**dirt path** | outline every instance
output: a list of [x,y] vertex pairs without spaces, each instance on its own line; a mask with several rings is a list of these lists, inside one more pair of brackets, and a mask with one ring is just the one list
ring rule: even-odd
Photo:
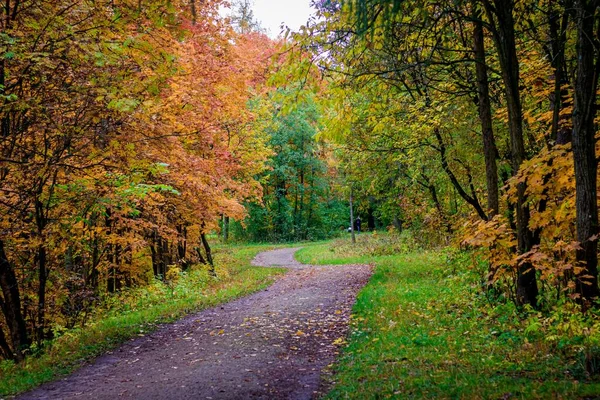
[[174,324],[165,325],[153,334],[130,341],[118,349],[102,357],[63,380],[47,384],[34,391],[21,395],[18,399],[63,399],[78,398],[109,399],[124,398],[151,399],[308,399],[317,397],[322,389],[321,375],[324,368],[333,362],[338,350],[335,341],[346,335],[348,317],[357,292],[367,281],[371,272],[369,267],[364,265],[320,266],[302,265],[293,259],[294,249],[282,249],[259,254],[253,262],[257,266],[286,266],[292,270],[266,290],[238,300],[188,316]]

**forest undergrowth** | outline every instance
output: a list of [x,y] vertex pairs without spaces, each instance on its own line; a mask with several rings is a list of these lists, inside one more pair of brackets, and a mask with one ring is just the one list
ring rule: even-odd
[[353,311],[352,327],[339,364],[334,367],[333,388],[327,398],[528,398],[586,398],[600,394],[600,312],[588,311],[585,315],[574,310],[577,304],[561,302],[543,310],[517,309],[509,299],[492,297],[482,284],[487,269],[471,253],[449,249],[433,250],[419,250],[415,240],[409,233],[401,236],[374,234],[361,234],[354,245],[346,238],[307,247],[297,253],[298,260],[305,263],[324,264],[375,263],[375,271],[371,281],[360,293]]
[[206,267],[197,266],[185,273],[176,268],[169,271],[164,281],[158,280],[146,287],[126,289],[116,294],[108,295],[100,301],[88,317],[85,325],[69,330],[55,326],[55,339],[46,343],[37,353],[35,347],[30,355],[21,363],[6,361],[0,362],[0,396],[6,396],[22,392],[75,370],[91,359],[112,349],[130,339],[146,335],[155,330],[162,324],[174,321],[186,315],[257,291],[271,284],[275,276],[282,273],[284,269],[253,267],[249,263],[258,252],[273,248],[269,245],[238,245],[232,246],[217,246],[215,250],[216,277],[211,276]]

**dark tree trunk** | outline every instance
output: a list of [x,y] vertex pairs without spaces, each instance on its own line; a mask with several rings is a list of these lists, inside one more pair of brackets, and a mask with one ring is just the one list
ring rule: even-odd
[[133,286],[133,279],[130,271],[132,271],[133,255],[133,248],[129,245],[122,251],[123,257],[123,262],[130,267],[125,270],[121,272],[122,279],[125,287],[130,288]]
[[171,255],[169,252],[169,246],[168,241],[162,238],[157,231],[153,231],[153,236],[150,247],[152,259],[153,271],[156,278],[164,279],[167,267],[172,262]]
[[163,277],[166,276],[166,271],[167,273],[168,266],[173,264],[173,255],[171,251],[172,247],[168,240],[164,239],[161,239],[162,245],[162,272]]
[[[95,292],[98,288],[98,266],[100,262],[100,256],[101,258],[100,250],[99,241],[96,233],[93,233],[91,244],[92,250],[91,255],[91,259],[89,267],[84,269],[85,285],[91,287]],[[96,226],[96,220],[97,220],[95,216],[91,216],[92,226]]]
[[562,11],[562,15],[555,9],[553,1],[549,6],[548,17],[549,34],[551,41],[550,47],[551,51],[550,58],[554,73],[554,90],[550,98],[551,109],[553,113],[550,140],[550,146],[553,142],[556,144],[565,144],[571,142],[571,131],[565,127],[565,117],[560,115],[563,108],[568,92],[561,87],[568,83],[566,72],[565,49],[567,38],[567,31],[569,20],[570,9],[572,5],[570,0],[566,0]]
[[[46,294],[46,286],[49,273],[47,263],[47,254],[45,245],[43,242],[37,249],[36,259],[38,270],[38,294],[37,325],[36,338],[39,345],[45,338],[45,327],[46,323],[45,318],[45,312],[46,306],[45,302]],[[47,221],[45,215],[44,204],[37,198],[35,204],[35,210],[37,230],[39,238],[43,238],[43,234],[47,224]],[[36,196],[41,196],[41,189],[40,189]]]
[[[115,244],[113,248],[114,250],[114,258],[113,279],[114,291],[119,291],[122,287],[122,278],[121,267],[122,263],[121,260],[122,248],[120,244]],[[117,234],[122,235],[122,231]]]
[[39,345],[45,338],[45,299],[47,279],[48,278],[46,249],[42,244],[38,249],[37,259],[38,265],[38,303],[37,326],[37,340]]
[[[31,344],[30,339],[21,305],[19,286],[14,268],[7,256],[3,239],[0,239],[0,307],[7,325],[9,336],[7,341],[3,330],[1,336],[3,352],[8,352],[7,357],[19,361],[23,359],[23,350]],[[3,4],[3,14],[1,30],[11,36],[10,31],[19,14],[22,1],[7,1]],[[10,117],[15,112],[8,109],[2,115],[0,122],[0,136],[7,141],[11,139],[13,146],[15,135],[14,122]],[[3,57],[0,61],[0,87],[4,88],[7,83],[6,81],[10,74],[7,67],[9,60]],[[9,168],[3,166],[0,170],[0,182],[9,174]],[[8,145],[8,151],[2,156],[9,158],[13,148]],[[6,99],[1,102],[2,107],[7,104]]]
[[400,234],[402,232],[403,228],[403,221],[396,215],[394,215],[392,222],[394,226]]
[[595,147],[595,136],[594,121],[596,114],[596,94],[598,82],[598,72],[595,64],[597,53],[596,49],[598,36],[595,27],[597,8],[600,2],[596,0],[576,0],[575,5],[577,33],[577,70],[574,88],[573,135],[573,151],[576,185],[576,213],[577,239],[580,244],[580,248],[576,253],[577,260],[585,267],[585,271],[577,275],[577,291],[585,303],[595,300],[599,296],[598,283],[597,257],[598,229],[597,178],[597,165]]
[[[477,89],[478,101],[478,112],[481,125],[483,144],[483,150],[485,163],[487,196],[487,205],[488,219],[492,219],[499,211],[499,188],[497,164],[496,162],[497,152],[493,129],[488,77],[485,50],[485,46],[483,25],[480,19],[481,15],[475,3],[474,6],[473,42],[476,64]],[[490,262],[488,269],[488,277],[486,286],[488,293],[494,289],[493,278],[495,276],[496,270]]]
[[285,200],[287,196],[287,189],[285,180],[279,179],[275,187],[275,194],[277,201],[277,216],[275,219],[275,233],[277,240],[281,240],[288,237],[290,232],[286,231],[287,227],[284,225],[283,212],[283,205],[282,207],[283,200]]
[[[565,58],[566,32],[569,21],[570,6],[568,0],[561,16],[554,6],[554,2],[552,0],[549,5],[548,14],[548,21],[550,44],[547,53],[552,65],[554,73],[554,90],[550,97],[550,106],[553,116],[550,137],[547,141],[547,146],[549,149],[556,145],[568,144],[571,140],[571,132],[565,125],[565,116],[561,115],[567,94],[566,90],[562,89],[563,84],[567,83],[565,79]],[[537,209],[538,214],[542,214],[546,211],[548,204],[548,184],[553,177],[553,173],[549,173],[543,176],[543,191]],[[533,236],[533,246],[539,245],[541,242],[542,227],[535,229]],[[549,159],[547,163],[548,167],[552,167],[553,163],[553,159]]]
[[442,167],[450,179],[452,184],[460,196],[469,204],[473,207],[481,219],[487,222],[488,218],[479,201],[474,187],[472,183],[472,178],[470,173],[467,174],[469,179],[470,195],[465,191],[452,170],[448,162],[446,152],[446,147],[442,137],[438,128],[435,128],[434,131],[438,144],[437,150],[439,151],[441,160]]
[[[493,0],[493,7],[489,0],[482,0],[489,18],[492,23],[492,31],[501,67],[503,81],[505,88],[508,112],[511,147],[511,157],[513,174],[517,173],[526,156],[524,144],[522,110],[519,85],[519,64],[516,49],[514,16],[513,18],[514,0]],[[529,228],[529,221],[530,215],[525,196],[526,184],[521,182],[517,187],[516,219],[518,250],[518,254],[524,254],[531,250],[533,242],[533,234]],[[524,262],[517,266],[516,299],[518,306],[527,304],[537,308],[538,289],[535,270],[530,263]]]
[[417,183],[424,187],[428,191],[442,221],[446,228],[448,234],[453,234],[453,229],[451,224],[448,220],[444,211],[441,203],[439,199],[435,185],[431,183],[429,177],[424,174],[426,173],[421,173],[421,178],[423,181],[417,179]]
[[21,301],[18,283],[16,277],[14,270],[7,257],[4,246],[4,242],[0,239],[0,287],[2,291],[2,297],[0,303],[9,330],[12,349],[15,359],[20,360],[23,358],[22,350],[30,344],[29,338],[25,321],[21,309]]
[[478,11],[474,16],[473,37],[474,49],[476,64],[476,70],[478,94],[478,112],[482,130],[483,146],[486,171],[487,200],[488,218],[490,218],[497,214],[499,209],[498,176],[497,166],[496,162],[497,152],[493,130],[488,78],[486,61],[483,28]]
[[115,260],[115,253],[113,250],[114,245],[108,245],[107,248],[108,256],[108,260],[110,264],[108,271],[108,274],[106,284],[106,290],[110,293],[114,293],[116,289],[115,280],[116,280],[115,273],[116,275]]
[[[299,225],[299,217],[298,213],[299,205],[299,193],[300,187],[299,185],[295,185],[294,196],[294,207],[292,217],[292,219],[294,223],[294,232]],[[293,236],[298,236],[297,234]]]
[[213,259],[211,249],[207,240],[206,236],[203,232],[201,235],[201,239],[204,249],[205,249],[206,259],[208,263],[209,267],[209,272],[212,276],[216,276],[216,273]]
[[223,241],[226,242],[229,240],[229,225],[230,217],[225,215],[223,217]]
[[207,263],[207,262],[202,253],[200,248],[199,247],[195,247],[195,250],[197,254],[198,259],[200,263],[206,265]]
[[369,207],[367,211],[367,227],[369,231],[374,231],[376,227],[374,211],[372,207]]
[[196,0],[190,0],[190,9],[192,17],[192,23],[194,26],[197,22],[197,13]]
[[151,256],[153,271],[154,276],[157,277],[159,276],[159,260],[157,252],[157,245],[155,241],[152,241],[150,244]]
[[[15,359],[15,356],[12,351],[6,339],[6,337],[3,329],[0,326],[0,357],[2,358],[11,360]],[[1,301],[0,299],[0,303],[1,305]]]
[[182,270],[186,270],[190,267],[190,263],[187,258],[187,228],[184,224],[180,226],[178,226],[178,230],[180,237],[178,241],[177,250],[178,262],[181,266]]
[[352,243],[356,243],[356,239],[354,225],[354,219],[353,198],[353,191],[351,188],[349,201],[350,215],[350,223],[351,235]]
[[314,178],[314,167],[312,167],[308,187],[311,188],[309,197],[308,208],[305,227],[306,227],[305,231],[306,233],[305,235],[308,240],[308,227],[312,222],[314,211],[315,197],[316,199],[314,187],[315,183]]

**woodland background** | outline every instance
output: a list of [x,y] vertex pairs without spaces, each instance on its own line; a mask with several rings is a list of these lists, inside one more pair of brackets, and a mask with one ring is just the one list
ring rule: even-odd
[[[467,267],[479,273],[478,290],[492,304],[514,304],[514,313],[538,313],[542,326],[577,314],[579,329],[588,341],[586,358],[597,359],[598,320],[597,92],[600,69],[600,3],[594,0],[314,1],[317,13],[300,32],[287,32],[281,40],[270,40],[253,18],[250,1],[233,2],[231,17],[222,17],[223,1],[65,1],[11,0],[3,5],[0,39],[0,358],[18,362],[39,351],[65,332],[92,323],[97,310],[132,288],[177,282],[178,277],[199,270],[219,280],[209,242],[287,242],[326,239],[344,234],[357,214],[367,231],[384,230],[413,249],[450,248],[471,258]],[[390,239],[385,252],[404,251]]]

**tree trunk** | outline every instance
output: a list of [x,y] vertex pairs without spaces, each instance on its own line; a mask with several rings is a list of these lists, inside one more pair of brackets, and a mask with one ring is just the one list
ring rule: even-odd
[[[36,338],[39,345],[45,338],[45,311],[46,303],[45,305],[46,286],[48,277],[47,254],[45,244],[43,243],[37,247],[36,259],[38,270],[38,297]],[[37,233],[40,239],[43,241],[43,236],[47,221],[45,215],[44,205],[38,198],[35,202],[35,212],[37,229]],[[41,196],[42,192],[41,188],[37,191],[37,196]]]
[[229,225],[230,217],[225,215],[223,215],[223,220],[222,218],[223,224],[223,241],[226,243],[229,239]]
[[[550,38],[550,46],[547,55],[551,61],[554,73],[554,91],[549,95],[550,105],[550,109],[553,115],[550,136],[547,142],[547,148],[550,149],[555,145],[563,145],[571,142],[571,132],[565,125],[565,115],[561,115],[567,94],[566,90],[561,89],[565,82],[565,59],[566,31],[568,27],[569,19],[569,1],[565,4],[562,16],[555,10],[553,1],[549,3],[548,16],[548,35]],[[538,214],[542,214],[546,211],[548,204],[548,192],[549,188],[548,184],[554,176],[551,172],[543,176],[542,184],[544,188],[537,209]],[[541,244],[541,236],[543,228],[539,227],[534,231],[533,238],[533,246]],[[553,159],[549,159],[547,163],[548,168],[553,166]],[[560,25],[558,22],[560,18]]]
[[552,2],[550,6],[548,20],[549,32],[552,53],[549,54],[554,73],[554,90],[550,97],[551,109],[553,113],[550,140],[556,144],[565,144],[571,142],[571,130],[563,127],[565,116],[560,116],[567,96],[567,91],[562,88],[564,84],[568,83],[566,75],[565,47],[567,40],[567,30],[569,22],[570,9],[572,6],[570,1],[565,1],[564,7],[561,14],[555,10]]
[[[92,287],[95,292],[98,288],[98,274],[99,276],[98,267],[100,260],[101,256],[100,252],[99,241],[96,233],[94,232],[92,235],[91,243],[90,244],[92,248],[90,264],[89,268],[86,268],[84,273],[85,281],[86,286]],[[96,226],[96,218],[93,214],[90,219],[92,221],[91,226]]]
[[190,0],[190,9],[192,17],[192,24],[195,25],[196,25],[197,21],[197,14],[196,1],[194,0]]
[[36,334],[38,345],[45,339],[45,303],[46,285],[48,276],[47,269],[47,263],[46,250],[43,244],[38,247],[37,263],[38,261],[38,304],[37,327],[37,332]]
[[195,247],[195,250],[197,254],[198,259],[200,263],[206,265],[207,263],[207,262],[202,253],[200,248],[199,247]]
[[[497,152],[493,129],[488,77],[485,50],[485,46],[483,25],[480,19],[481,15],[475,3],[474,5],[473,40],[473,45],[476,64],[477,90],[478,98],[478,113],[481,126],[483,145],[483,149],[485,164],[487,196],[487,206],[488,220],[491,220],[499,211],[499,188],[497,164],[496,162]],[[490,262],[488,269],[488,274],[489,278],[486,287],[489,293],[494,287],[491,278],[497,273]]]
[[[505,90],[508,110],[512,165],[513,175],[517,173],[526,156],[524,144],[522,110],[519,85],[519,64],[516,49],[513,10],[514,12],[514,0],[494,0],[494,7],[490,4],[489,0],[483,0],[489,19],[492,23],[492,31],[499,58]],[[517,231],[518,253],[523,254],[532,249],[533,235],[529,228],[529,221],[530,215],[525,196],[526,184],[521,182],[517,187],[516,219]],[[537,301],[538,291],[535,270],[530,263],[525,262],[517,265],[516,300],[517,304],[521,306],[527,304],[537,308]]]
[[159,262],[156,243],[153,240],[150,244],[151,256],[153,271],[154,276],[157,277],[159,276]]
[[447,233],[451,235],[453,231],[452,225],[446,216],[441,203],[437,194],[437,190],[434,184],[432,184],[428,176],[423,172],[421,172],[420,176],[422,180],[416,178],[416,182],[428,191],[439,215],[439,216],[446,228]]
[[483,28],[480,18],[480,13],[476,12],[474,19],[473,34],[474,51],[475,55],[478,96],[478,112],[482,130],[483,146],[486,169],[487,203],[488,213],[488,220],[498,213],[499,207],[498,180],[498,174],[496,161],[497,151],[493,130],[491,108],[485,51]]
[[396,215],[394,215],[392,222],[398,233],[401,233],[403,229],[403,221]]
[[187,227],[184,225],[178,225],[177,228],[179,235],[177,246],[177,262],[181,267],[183,271],[187,270],[191,264],[187,258]]
[[297,237],[302,240],[307,240],[307,231],[302,228],[306,225],[303,221],[304,208],[305,188],[304,184],[305,176],[303,167],[300,172],[300,183],[299,187],[301,192],[300,193],[300,202],[299,207],[297,227],[298,231]]
[[167,272],[168,266],[173,264],[173,255],[171,251],[172,247],[167,239],[161,238],[162,250],[161,249],[162,260],[162,264],[161,262],[162,269],[161,273],[163,277],[165,277]]
[[596,55],[594,39],[598,38],[594,29],[597,8],[600,2],[596,0],[576,0],[575,5],[577,33],[577,69],[574,87],[573,140],[573,151],[576,185],[576,213],[577,239],[580,244],[580,248],[576,253],[577,261],[586,268],[584,272],[577,274],[577,290],[585,304],[597,298],[599,294],[598,285],[597,255],[598,231],[597,178],[597,165],[595,149],[595,136],[594,121],[596,114],[596,94],[598,82],[598,72],[595,67],[595,59]]
[[309,198],[308,209],[308,213],[306,219],[306,236],[308,240],[308,227],[311,222],[313,218],[315,199],[316,198],[315,194],[315,190],[314,167],[311,167],[311,172],[309,182],[309,186],[311,189]]
[[373,231],[375,230],[375,217],[373,208],[370,205],[367,211],[367,226],[368,230],[372,232]]
[[210,275],[215,276],[216,276],[216,273],[212,256],[211,248],[210,247],[205,234],[203,232],[201,235],[201,239],[203,246],[205,250],[206,258],[208,262]]
[[453,233],[453,229],[445,214],[442,206],[439,200],[436,187],[432,184],[428,182],[429,183],[427,187],[428,190],[440,217],[442,219],[443,223],[446,227],[447,233],[451,235]]
[[150,248],[151,249],[153,270],[155,277],[162,279],[165,277],[166,269],[169,264],[170,257],[168,253],[168,242],[161,237],[160,236],[157,231],[154,231],[153,238]]
[[108,260],[110,264],[108,270],[108,274],[106,284],[106,290],[110,293],[114,293],[116,289],[115,284],[115,273],[116,275],[115,266],[115,253],[112,248],[116,245],[109,244],[107,246]]
[[8,359],[12,361],[15,357],[6,339],[6,337],[3,329],[0,326],[0,358]]
[[[284,222],[283,209],[282,205],[283,201],[287,196],[287,192],[286,183],[284,179],[279,179],[275,187],[275,194],[277,202],[277,215],[275,219],[275,233],[277,240],[281,240],[289,237],[289,232],[288,228]],[[286,213],[289,210],[285,209]]]
[[438,128],[434,128],[434,133],[438,143],[437,149],[440,154],[442,167],[450,179],[452,184],[458,193],[466,202],[472,206],[482,220],[487,221],[488,217],[481,205],[479,201],[475,190],[472,184],[472,176],[468,173],[471,195],[470,195],[465,191],[452,170],[448,162],[446,152],[446,147],[442,137]]
[[[121,260],[122,248],[120,244],[114,244],[115,259],[114,278],[114,286],[116,292],[122,288],[122,276],[121,267],[122,263]],[[123,234],[122,232],[118,232],[119,236]]]
[[2,296],[0,304],[9,330],[13,354],[16,360],[22,360],[23,357],[22,350],[30,344],[25,321],[21,309],[21,302],[19,288],[14,270],[7,257],[4,246],[4,242],[0,239],[0,287],[2,291]]
[[354,227],[354,220],[353,199],[353,190],[351,189],[349,201],[350,213],[350,225],[351,233],[352,243],[356,243],[356,239]]

